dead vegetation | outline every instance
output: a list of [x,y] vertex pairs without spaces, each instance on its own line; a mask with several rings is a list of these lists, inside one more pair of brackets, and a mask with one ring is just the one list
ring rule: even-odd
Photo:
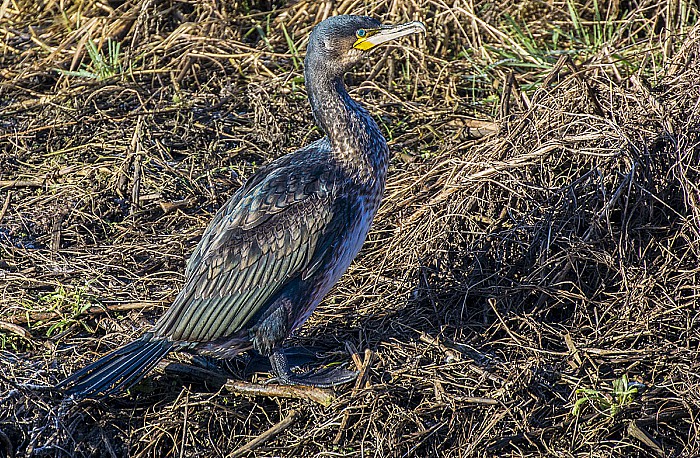
[[[414,1],[180,2],[144,0],[108,2],[0,1],[0,337],[0,456],[619,456],[698,456],[700,400],[700,31],[693,2],[470,2]],[[108,401],[64,404],[59,394],[43,390],[99,355],[139,335],[167,306],[181,284],[185,261],[212,214],[256,166],[318,137],[306,103],[301,70],[306,34],[319,19],[339,13],[371,14],[389,22],[423,19],[431,33],[400,48],[383,49],[349,78],[355,94],[380,121],[394,153],[386,199],[369,241],[348,274],[290,345],[313,347],[328,361],[353,360],[363,371],[359,382],[327,399],[319,392],[306,399],[257,396],[251,385],[221,380],[181,364],[165,364],[131,393]]]

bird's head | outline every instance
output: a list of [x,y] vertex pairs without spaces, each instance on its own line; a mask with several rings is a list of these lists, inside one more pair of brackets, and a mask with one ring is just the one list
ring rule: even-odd
[[311,33],[307,50],[307,66],[310,59],[317,59],[330,72],[341,75],[359,61],[365,54],[379,45],[407,35],[426,31],[425,25],[417,21],[396,25],[383,25],[376,19],[364,16],[341,15],[328,18],[315,26]]

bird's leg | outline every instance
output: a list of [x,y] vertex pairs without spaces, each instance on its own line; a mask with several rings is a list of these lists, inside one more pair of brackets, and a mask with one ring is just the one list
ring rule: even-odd
[[276,349],[269,357],[273,372],[275,376],[273,380],[285,385],[301,385],[312,386],[322,388],[327,388],[352,382],[357,378],[359,372],[347,370],[342,368],[329,368],[303,374],[296,374],[291,371],[286,357],[282,349]]

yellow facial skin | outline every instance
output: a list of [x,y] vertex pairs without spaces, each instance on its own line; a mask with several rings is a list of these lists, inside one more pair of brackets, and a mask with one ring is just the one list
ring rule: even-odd
[[359,30],[357,35],[357,39],[353,45],[353,48],[361,50],[366,51],[377,45],[368,40],[371,36],[375,35],[378,31],[378,29],[360,29],[365,32],[365,36],[359,36]]
[[404,36],[416,33],[426,33],[426,27],[422,22],[416,21],[390,26],[384,26],[374,29],[357,29],[356,34],[357,40],[353,43],[353,48],[364,51],[369,50],[380,44],[388,42]]

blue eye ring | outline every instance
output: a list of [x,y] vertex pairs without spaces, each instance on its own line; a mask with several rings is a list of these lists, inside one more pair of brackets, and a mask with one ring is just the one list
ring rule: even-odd
[[367,34],[366,30],[364,29],[358,29],[356,32],[356,37],[359,38],[364,38]]

